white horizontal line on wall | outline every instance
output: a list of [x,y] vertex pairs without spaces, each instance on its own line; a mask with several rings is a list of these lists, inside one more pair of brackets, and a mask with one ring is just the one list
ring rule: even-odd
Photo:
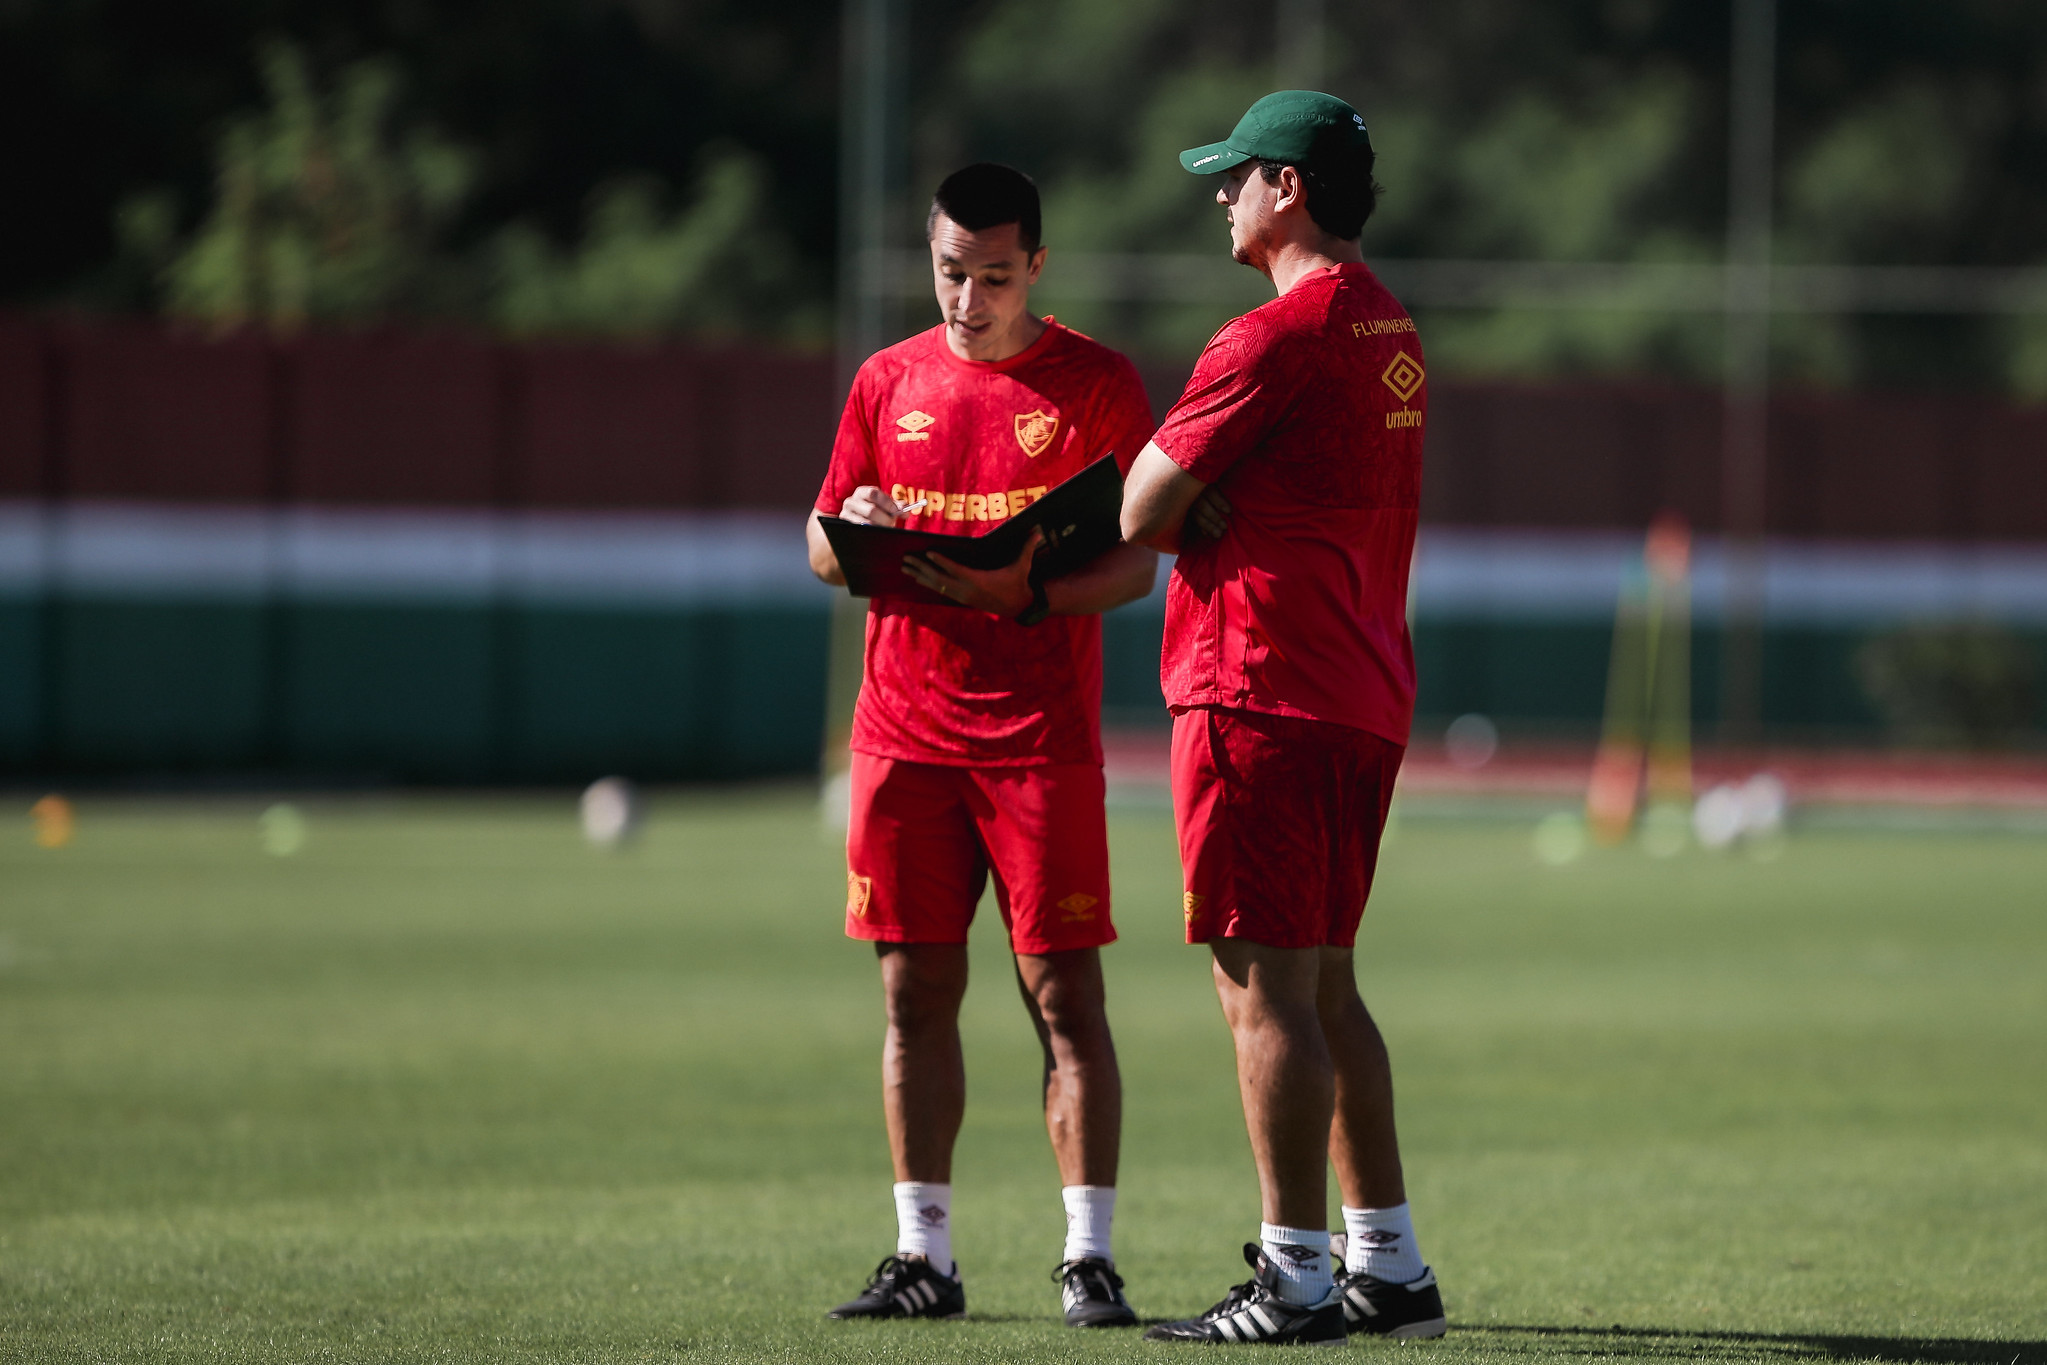
[[[0,502],[0,591],[133,598],[485,603],[507,601],[574,606],[822,606],[832,594],[809,573],[800,518],[782,513],[501,513],[467,510],[276,509],[87,503],[54,506]],[[1988,619],[2047,626],[2047,546],[1777,541],[1765,548],[1764,597],[1767,619],[1787,624],[1860,626],[1910,620]],[[1506,530],[1433,526],[1422,529],[1413,575],[1417,620],[1602,621],[1611,620],[1621,582],[1640,557],[1642,536],[1619,532]],[[1726,596],[1726,557],[1718,540],[1702,536],[1694,549],[1693,601],[1700,620],[1718,619]],[[1166,567],[1151,597],[1124,610],[1152,614],[1163,610]]]
[[0,503],[0,591],[151,598],[484,602],[500,599],[571,605],[819,605],[831,592],[809,572],[800,517],[774,513],[502,513],[466,510],[298,509],[99,503],[51,505]]
[[[1766,620],[1787,625],[1869,626],[1916,620],[1990,619],[2025,625],[2047,625],[2047,547],[2031,546],[1774,540],[1764,548],[1763,601]],[[1643,538],[1637,534],[1563,531],[1548,532],[1426,527],[1419,540],[1414,571],[1415,619],[1611,620],[1624,576],[1640,563]],[[1728,579],[1726,551],[1719,539],[1702,537],[1693,546],[1692,600],[1695,618],[1710,622],[1723,615]]]

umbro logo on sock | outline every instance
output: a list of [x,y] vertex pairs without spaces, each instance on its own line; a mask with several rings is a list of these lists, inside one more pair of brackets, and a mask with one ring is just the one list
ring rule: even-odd
[[936,1204],[930,1204],[918,1210],[918,1216],[921,1223],[928,1228],[936,1228],[941,1227],[946,1223],[947,1214],[945,1210]]
[[1321,1255],[1319,1251],[1307,1247],[1296,1245],[1286,1245],[1278,1248],[1278,1253],[1298,1265],[1303,1265]]
[[1375,1230],[1367,1233],[1360,1239],[1372,1248],[1377,1249],[1386,1247],[1399,1240],[1400,1233],[1393,1231]]

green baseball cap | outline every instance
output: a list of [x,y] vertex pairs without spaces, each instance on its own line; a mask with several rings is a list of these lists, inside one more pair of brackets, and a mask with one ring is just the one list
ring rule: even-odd
[[1182,167],[1194,174],[1220,173],[1256,157],[1299,166],[1314,166],[1371,149],[1365,119],[1347,102],[1319,91],[1289,90],[1266,95],[1251,106],[1225,140],[1181,152]]

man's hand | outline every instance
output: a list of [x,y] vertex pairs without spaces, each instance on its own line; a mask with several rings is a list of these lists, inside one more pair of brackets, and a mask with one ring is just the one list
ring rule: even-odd
[[1217,485],[1209,485],[1195,500],[1188,512],[1183,527],[1183,539],[1219,539],[1225,534],[1233,508]]
[[902,571],[921,585],[961,605],[1012,618],[1029,609],[1035,597],[1028,578],[1035,555],[1044,542],[1043,532],[1034,526],[1020,555],[1010,565],[992,570],[978,570],[962,566],[933,551],[924,556],[905,556]]
[[1120,523],[1124,541],[1178,553],[1183,542],[1221,535],[1226,529],[1231,506],[1214,488],[1183,471],[1154,441],[1142,449],[1125,479]]
[[839,515],[841,519],[858,523],[892,528],[904,511],[887,492],[876,486],[860,486],[844,501]]

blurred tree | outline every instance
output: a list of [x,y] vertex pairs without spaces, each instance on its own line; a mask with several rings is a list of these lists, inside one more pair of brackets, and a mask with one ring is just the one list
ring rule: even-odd
[[797,256],[769,213],[767,169],[756,157],[728,148],[711,154],[694,203],[672,213],[663,212],[663,186],[646,176],[617,181],[595,192],[581,240],[571,249],[558,249],[540,229],[524,223],[505,228],[490,244],[490,316],[514,334],[571,333],[641,336],[678,331],[771,335],[821,346],[829,341],[831,320],[822,303],[803,289]]
[[1944,625],[1926,624],[1899,628],[1868,640],[1856,654],[1855,668],[1863,690],[1899,741],[1913,745],[1999,747],[2037,726],[2039,719],[2035,682],[2038,671],[2033,650],[2025,639],[1991,622]]
[[270,107],[231,121],[218,139],[216,195],[208,215],[188,239],[172,237],[173,212],[162,193],[127,202],[121,214],[127,244],[139,256],[163,261],[158,272],[165,312],[222,328],[257,323],[290,330],[313,320],[363,322],[394,315],[455,311],[462,300],[451,296],[460,270],[442,251],[442,238],[475,180],[475,155],[422,128],[400,131],[395,122],[398,76],[389,61],[363,61],[344,68],[330,93],[319,90],[299,47],[278,42],[261,55]]
[[[1329,7],[1325,86],[1355,101],[1372,124],[1386,196],[1365,240],[1368,257],[1717,262],[1725,238],[1727,0],[1441,0],[1429,5],[1363,0]],[[1012,160],[1041,179],[1054,251],[1045,290],[1067,318],[1137,348],[1185,354],[1212,328],[1217,307],[1059,301],[1058,246],[1103,250],[1220,250],[1222,223],[1205,189],[1187,183],[1171,153],[1219,135],[1275,77],[1274,11],[1211,0],[988,0],[927,88],[919,149],[923,180],[973,155]],[[2047,223],[2047,7],[2015,0],[1960,0],[1942,7],[1890,0],[1780,0],[1780,259],[1813,263],[2007,265],[2041,262]],[[1978,318],[1803,317],[1779,320],[1780,374],[1810,383],[2047,388],[2047,329]],[[1523,374],[1595,370],[1716,377],[1721,356],[1714,314],[1552,310],[1438,313],[1425,319],[1431,353],[1450,371]]]
[[[0,217],[0,299],[137,304],[134,273],[108,270],[117,215],[135,240],[174,240],[212,200],[217,129],[270,98],[245,55],[266,36],[296,41],[320,73],[376,58],[404,73],[411,104],[475,157],[471,190],[437,232],[444,250],[490,269],[449,279],[474,292],[522,260],[547,279],[515,307],[472,292],[468,306],[494,317],[589,316],[586,300],[626,267],[595,264],[587,233],[649,269],[691,210],[661,208],[710,167],[704,148],[729,145],[763,168],[757,222],[781,232],[791,260],[737,325],[775,330],[826,305],[835,261],[839,0],[443,0],[190,0],[3,0],[0,30],[0,175],[27,207]],[[1372,123],[1388,194],[1365,242],[1372,256],[1717,261],[1724,231],[1728,0],[1439,0],[1329,4],[1325,85],[1357,102]],[[1218,301],[1162,306],[1059,298],[1059,250],[1217,250],[1222,223],[1204,188],[1178,171],[1173,152],[1216,135],[1275,80],[1275,7],[1206,0],[907,0],[917,195],[963,161],[992,156],[1029,169],[1045,187],[1053,260],[1045,296],[1065,317],[1135,349],[1185,355],[1216,322]],[[2018,265],[2041,261],[2047,212],[2047,7],[2034,0],[1780,0],[1780,253],[1791,262]],[[2047,323],[1866,317],[1781,319],[1779,373],[1813,383],[2011,387],[2047,397]],[[1719,362],[1718,325],[1712,315],[1552,311],[1438,314],[1424,320],[1438,365],[1487,373],[1644,372],[1712,378]]]
[[652,176],[668,187],[689,185],[710,143],[739,145],[772,169],[763,209],[803,262],[797,277],[820,307],[830,300],[835,226],[838,0],[529,0],[186,0],[5,0],[0,3],[0,117],[13,135],[0,141],[0,176],[17,208],[0,215],[0,302],[66,302],[129,310],[147,303],[149,278],[118,262],[117,225],[138,226],[117,209],[151,186],[160,194],[140,207],[159,241],[192,230],[213,203],[220,128],[270,102],[263,75],[248,54],[270,40],[297,43],[314,73],[337,73],[362,60],[382,60],[404,76],[405,108],[475,155],[475,184],[443,234],[448,249],[467,258],[512,221],[527,223],[564,247],[581,231],[592,192],[625,176]]

